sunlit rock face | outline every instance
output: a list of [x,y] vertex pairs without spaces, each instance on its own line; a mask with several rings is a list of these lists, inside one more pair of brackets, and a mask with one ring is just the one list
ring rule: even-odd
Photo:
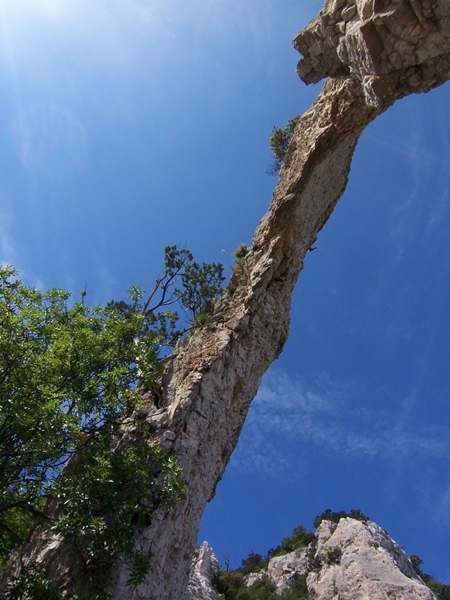
[[275,586],[277,594],[282,594],[285,589],[288,589],[296,575],[305,573],[308,568],[308,551],[306,548],[295,550],[295,551],[285,555],[272,558],[269,562],[268,567],[268,575],[271,581]]
[[388,536],[386,532],[373,522],[364,523],[350,518],[340,519],[338,524],[323,520],[317,532],[317,550],[310,566],[316,569],[308,577],[307,581],[309,594],[315,600],[397,600],[435,600],[435,596],[416,574],[410,562],[402,548]]
[[193,559],[189,576],[189,582],[186,595],[185,600],[221,600],[221,596],[213,590],[212,583],[218,571],[219,565],[218,561],[208,543],[204,542],[196,552]]
[[307,28],[298,34],[294,41],[294,46],[303,56],[298,65],[298,73],[305,83],[314,83],[325,77],[354,77],[362,82],[368,103],[375,106],[386,97],[397,97],[415,92],[425,92],[447,80],[450,67],[450,2],[446,0],[327,0],[323,9]]
[[[245,577],[245,584],[250,587],[263,577],[268,576],[275,589],[277,595],[281,595],[292,583],[297,575],[308,573],[307,582],[308,592],[310,600],[436,600],[435,596],[416,574],[410,561],[402,548],[380,527],[371,521],[363,522],[350,518],[342,518],[338,524],[330,521],[323,521],[317,531],[316,540],[308,548],[300,549],[285,555],[272,558],[268,564],[267,570],[251,573]],[[189,593],[186,600],[216,600],[220,598],[213,589],[212,584],[213,578],[217,571],[217,562],[209,546],[205,542],[197,552],[192,563],[190,576]]]

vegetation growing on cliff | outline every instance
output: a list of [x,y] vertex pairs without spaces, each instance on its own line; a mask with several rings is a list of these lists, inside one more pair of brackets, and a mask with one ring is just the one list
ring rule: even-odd
[[292,580],[290,587],[279,596],[275,591],[275,587],[271,582],[267,575],[256,581],[251,587],[247,587],[244,582],[244,575],[239,571],[228,571],[220,570],[215,581],[215,589],[222,596],[224,600],[308,600],[308,595],[306,581],[307,575],[295,575]]
[[[160,352],[171,346],[207,311],[212,311],[213,300],[220,294],[223,268],[220,264],[196,263],[188,250],[169,245],[165,250],[165,270],[146,299],[141,286],[132,286],[128,301],[113,301],[104,306],[87,307],[84,291],[80,301],[71,302],[69,293],[59,289],[42,292],[24,285],[13,268],[0,266],[0,573],[6,570],[11,560],[18,555],[30,529],[38,522],[50,522],[54,532],[69,542],[83,565],[90,587],[79,592],[85,598],[106,598],[105,586],[108,572],[118,552],[130,566],[130,585],[136,585],[150,569],[148,559],[134,547],[133,528],[148,524],[155,510],[175,503],[183,491],[177,460],[159,447],[148,445],[148,425],[136,417],[135,409],[147,402],[161,372]],[[3,598],[52,597],[45,565],[31,565],[8,586]],[[55,497],[60,507],[57,517],[50,511]],[[182,312],[171,310],[177,304]]]
[[316,530],[320,526],[321,522],[325,520],[337,523],[343,518],[350,518],[364,522],[371,520],[359,510],[353,509],[349,511],[338,511],[334,512],[327,508],[325,511],[316,517],[313,521],[313,525]]
[[439,600],[450,600],[450,584],[445,584],[435,579],[433,576],[426,573],[422,570],[423,560],[419,556],[415,555],[411,555],[409,558],[413,565],[415,572],[420,576],[423,581],[433,592]]
[[[317,546],[315,534],[300,525],[294,529],[291,535],[282,539],[280,545],[268,551],[265,557],[252,551],[246,558],[241,561],[241,566],[237,570],[220,569],[214,583],[215,590],[226,600],[309,600],[306,582],[309,572],[322,568],[322,563],[315,558]],[[289,553],[301,548],[308,548],[308,571],[302,574],[296,574],[292,579],[289,587],[281,595],[277,595],[274,587],[267,574],[268,563],[271,558]],[[443,584],[421,570],[422,561],[417,555],[411,555],[410,559],[416,572],[433,592],[439,600],[450,600],[450,585]],[[322,521],[326,520],[338,523],[340,519],[349,517],[366,523],[370,519],[359,510],[341,511],[334,512],[328,509],[315,518],[313,522],[314,527],[318,528]],[[327,564],[339,564],[342,554],[342,549],[338,547],[328,549]],[[260,578],[250,588],[245,585],[246,577],[251,573],[261,573]]]
[[274,156],[274,162],[267,171],[268,174],[273,175],[277,174],[280,170],[284,162],[285,158],[295,128],[300,118],[300,114],[288,120],[287,125],[283,128],[277,127],[273,127],[270,138],[270,148]]
[[228,570],[220,569],[214,583],[216,591],[222,595],[225,600],[306,600],[308,596],[306,584],[307,574],[299,574],[294,577],[289,588],[284,591],[281,596],[277,595],[274,586],[266,574],[249,588],[245,584],[245,576],[251,573],[255,573],[267,569],[269,560],[277,556],[281,556],[301,548],[306,548],[315,538],[314,533],[307,530],[304,526],[300,525],[294,529],[291,535],[283,538],[280,544],[274,548],[270,549],[264,557],[259,554],[252,552],[246,558],[241,561],[241,566],[236,570]]

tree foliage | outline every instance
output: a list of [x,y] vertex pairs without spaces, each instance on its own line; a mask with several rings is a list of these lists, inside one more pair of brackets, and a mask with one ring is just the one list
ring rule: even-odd
[[[220,569],[213,583],[216,591],[226,600],[308,600],[307,578],[309,573],[320,570],[324,562],[329,565],[340,564],[342,553],[342,548],[338,546],[327,549],[325,560],[318,559],[316,555],[317,547],[317,540],[315,534],[307,530],[304,526],[300,525],[294,529],[291,535],[283,538],[280,545],[268,551],[265,557],[252,551],[247,557],[241,561],[241,566],[238,570]],[[269,560],[274,557],[295,551],[300,548],[308,548],[308,567],[306,572],[301,574],[297,573],[291,579],[288,587],[283,591],[281,595],[277,595],[266,571]],[[421,569],[423,562],[417,555],[410,555],[410,560],[416,572],[439,600],[450,600],[450,585],[442,583]],[[334,512],[328,509],[314,519],[314,525],[317,529],[323,520],[327,520],[338,523],[340,519],[348,517],[365,522],[370,519],[359,510],[342,511]],[[251,573],[258,573],[260,578],[250,587],[245,586],[246,576]]]
[[306,583],[307,574],[294,576],[289,587],[283,591],[281,595],[277,595],[275,587],[266,573],[251,586],[247,587],[245,583],[245,575],[240,571],[228,571],[220,569],[214,582],[214,589],[221,595],[224,600],[307,600],[308,594]]
[[409,557],[414,569],[417,574],[423,581],[432,591],[439,600],[450,600],[450,584],[445,584],[439,581],[433,576],[428,574],[422,570],[423,560],[417,555],[414,554]]
[[[132,286],[129,301],[113,301],[104,306],[87,307],[83,299],[70,303],[70,293],[58,289],[42,292],[24,285],[12,267],[0,266],[0,571],[6,568],[15,552],[19,551],[31,526],[39,519],[48,520],[46,506],[49,498],[58,497],[62,511],[52,526],[55,532],[71,541],[88,570],[101,571],[119,551],[131,565],[130,585],[135,585],[150,567],[133,546],[132,528],[149,522],[155,509],[175,501],[182,492],[176,460],[158,447],[149,447],[145,425],[134,420],[135,408],[145,401],[146,393],[153,388],[161,370],[159,356],[164,347],[173,345],[190,327],[199,325],[195,320],[206,309],[211,316],[214,300],[219,294],[223,268],[218,264],[195,263],[190,251],[169,245],[165,250],[165,270],[147,297],[140,286]],[[9,590],[9,597],[14,598],[14,589],[32,585],[32,575],[43,577],[43,567],[29,570]],[[124,438],[124,431],[135,431],[134,438]],[[62,468],[71,456],[70,469]]]
[[[315,540],[315,536],[304,527],[300,525],[294,529],[291,535],[283,538],[281,544],[267,552],[265,557],[252,551],[247,557],[241,561],[241,566],[236,570],[220,569],[214,583],[215,590],[226,600],[305,600],[309,597],[306,584],[307,573],[294,575],[288,588],[284,590],[281,596],[276,593],[275,588],[265,571],[271,558],[289,553],[299,548],[306,548],[311,541]],[[252,586],[247,587],[245,583],[245,576],[249,574],[261,572],[262,576]]]
[[274,164],[267,170],[267,174],[274,175],[279,172],[284,162],[286,154],[288,150],[291,139],[296,126],[300,119],[300,115],[290,118],[285,128],[273,127],[270,138],[270,148],[274,156]]
[[[166,246],[164,260],[165,268],[163,274],[157,279],[151,292],[147,296],[140,286],[133,286],[130,290],[130,296],[133,302],[117,301],[110,302],[107,306],[117,308],[126,319],[139,312],[145,319],[145,331],[151,331],[156,332],[159,345],[171,347],[193,326],[200,326],[212,315],[214,300],[222,293],[223,271],[223,265],[219,263],[196,263],[192,254],[189,250],[175,246]],[[171,306],[179,310],[170,310]]]
[[352,518],[360,521],[365,522],[369,521],[369,517],[363,514],[361,510],[357,509],[351,509],[349,512],[345,511],[340,511],[334,512],[329,509],[327,509],[313,520],[313,525],[316,529],[320,526],[321,522],[325,520],[337,523],[343,518]]
[[259,571],[267,566],[267,561],[265,561],[261,555],[252,551],[247,557],[241,561],[241,566],[238,570],[244,575],[250,573]]
[[295,528],[290,536],[283,538],[280,545],[275,548],[269,550],[267,554],[267,558],[272,558],[276,556],[280,556],[294,551],[300,548],[306,548],[315,538],[315,533],[308,531],[304,526],[300,525]]

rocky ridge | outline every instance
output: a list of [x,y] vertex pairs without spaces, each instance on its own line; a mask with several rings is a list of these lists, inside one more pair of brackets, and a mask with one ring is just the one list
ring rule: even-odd
[[324,520],[317,531],[317,549],[313,559],[314,569],[308,576],[307,583],[310,596],[316,600],[393,600],[434,600],[435,596],[415,572],[412,564],[401,547],[380,527],[371,521],[366,523],[345,517],[337,524]]
[[[266,575],[275,587],[277,595],[281,595],[289,586],[295,576],[309,573],[307,579],[308,595],[313,600],[435,600],[436,597],[415,572],[412,564],[403,550],[381,527],[370,521],[364,522],[350,518],[343,518],[337,523],[323,520],[316,533],[316,539],[308,549],[300,549],[286,555],[272,558],[269,562],[267,570],[260,571],[246,575],[245,583],[249,587]],[[210,547],[205,542],[200,549],[202,560],[195,558],[191,566],[189,593],[185,600],[219,600],[220,596],[213,589],[212,582],[218,568],[218,563]],[[215,566],[205,571],[204,563]]]
[[220,595],[214,591],[212,583],[219,569],[219,563],[211,548],[207,542],[204,542],[197,550],[192,561],[189,577],[189,582],[187,587],[186,600],[221,600]]

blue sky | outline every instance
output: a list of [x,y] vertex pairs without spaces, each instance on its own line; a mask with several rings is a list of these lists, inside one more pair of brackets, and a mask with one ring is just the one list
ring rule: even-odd
[[[232,251],[241,242],[250,242],[254,229],[268,207],[276,180],[265,173],[271,161],[268,140],[271,128],[308,109],[320,86],[306,88],[294,73],[298,55],[291,47],[291,39],[322,7],[318,0],[201,0],[97,0],[2,0],[0,7],[0,157],[0,260],[17,266],[28,285],[67,287],[76,294],[86,286],[91,304],[122,297],[131,283],[150,288],[162,265],[162,251],[166,244],[187,245],[199,260],[232,262]],[[201,525],[200,540],[208,539],[222,563],[227,556],[235,567],[251,551],[264,553],[300,523],[309,527],[313,518],[324,510],[360,509],[389,532],[410,553],[420,554],[428,571],[450,583],[450,387],[449,364],[450,249],[449,238],[450,142],[449,89],[448,84],[428,94],[404,99],[369,127],[357,147],[349,187],[306,261],[294,296],[291,335],[282,356],[271,368],[252,407],[240,441]]]

